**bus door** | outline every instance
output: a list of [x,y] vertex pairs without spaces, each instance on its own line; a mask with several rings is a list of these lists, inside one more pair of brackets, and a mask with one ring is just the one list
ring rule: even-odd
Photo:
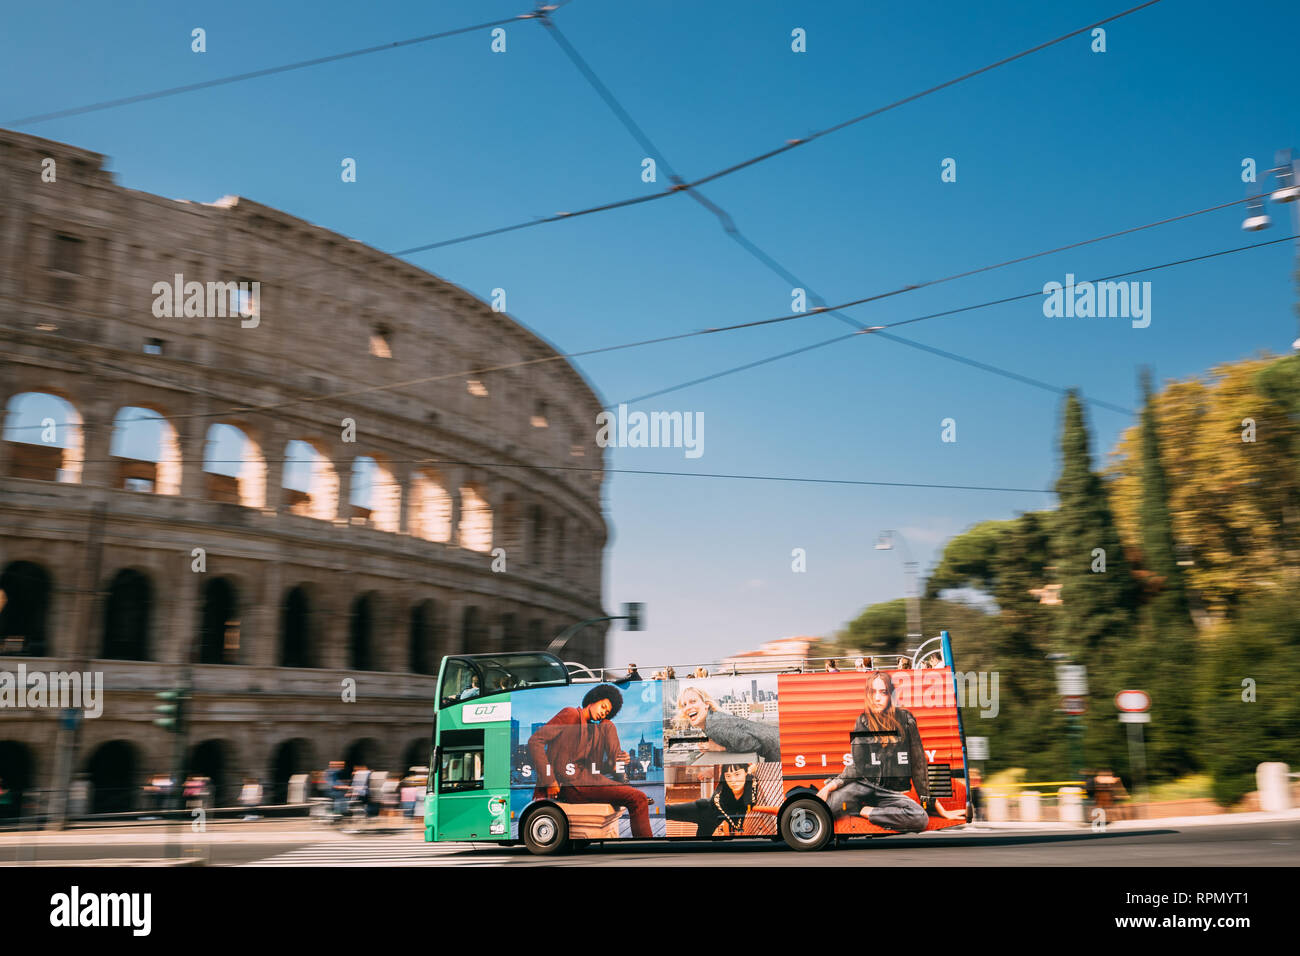
[[432,793],[433,815],[426,822],[428,839],[437,841],[504,840],[510,836],[509,745],[509,697],[495,697],[456,705],[439,714],[439,741]]

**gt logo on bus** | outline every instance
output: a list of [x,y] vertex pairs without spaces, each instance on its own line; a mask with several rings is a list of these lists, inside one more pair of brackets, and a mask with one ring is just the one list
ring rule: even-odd
[[509,720],[511,716],[511,702],[505,702],[466,704],[462,706],[462,722],[467,723],[496,722]]

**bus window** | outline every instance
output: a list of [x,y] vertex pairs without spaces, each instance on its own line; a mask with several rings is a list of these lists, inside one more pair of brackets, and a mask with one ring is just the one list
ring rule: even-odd
[[447,662],[444,674],[442,689],[440,693],[441,706],[448,707],[458,700],[469,699],[482,694],[481,678],[477,670],[465,660],[452,659]]
[[451,793],[482,789],[484,785],[483,760],[484,752],[482,731],[449,732],[442,745],[439,778],[439,793]]

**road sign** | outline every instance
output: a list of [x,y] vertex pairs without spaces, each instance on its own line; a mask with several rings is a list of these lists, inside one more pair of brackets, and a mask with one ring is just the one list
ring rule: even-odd
[[1149,712],[1122,712],[1118,715],[1120,722],[1128,723],[1146,723],[1150,722],[1151,717]]
[[1056,672],[1058,687],[1058,692],[1064,697],[1086,697],[1088,693],[1087,687],[1086,666],[1080,665],[1063,665],[1057,665]]
[[1083,696],[1075,695],[1062,696],[1061,705],[1061,710],[1068,714],[1075,715],[1080,715],[1086,712],[1087,708],[1087,698]]
[[966,740],[969,760],[983,761],[989,759],[988,755],[989,751],[987,737],[967,737]]
[[1124,690],[1115,695],[1115,705],[1120,711],[1129,712],[1144,712],[1150,709],[1150,697],[1146,692],[1139,690]]

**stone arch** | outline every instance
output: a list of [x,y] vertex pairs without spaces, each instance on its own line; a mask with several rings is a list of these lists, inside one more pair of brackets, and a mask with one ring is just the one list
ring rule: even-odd
[[403,776],[409,773],[412,767],[423,767],[428,768],[432,755],[432,749],[431,738],[423,737],[410,740],[403,751],[400,765],[396,771]]
[[380,612],[376,592],[370,591],[358,596],[353,601],[349,616],[349,624],[348,667],[354,670],[370,671],[376,669],[376,621]]
[[119,489],[141,491],[164,495],[179,495],[181,488],[182,456],[176,429],[160,410],[147,406],[130,405],[119,408],[114,417],[114,425],[110,443],[110,453],[115,469],[112,486]]
[[227,422],[217,422],[208,427],[204,455],[205,496],[210,499],[255,508],[265,508],[267,493],[267,464],[259,443],[253,439],[246,428]]
[[488,650],[488,629],[486,619],[481,609],[475,605],[470,605],[465,607],[462,614],[461,629],[461,644],[460,653],[481,653]]
[[439,607],[433,599],[426,599],[413,605],[410,614],[410,629],[408,651],[408,667],[412,673],[432,675],[436,675],[441,658],[439,652],[441,648],[440,633],[442,626]]
[[238,664],[240,656],[240,628],[241,610],[238,590],[234,582],[228,577],[207,578],[202,588],[199,613],[198,656],[199,664]]
[[89,754],[83,765],[91,789],[90,804],[93,813],[125,812],[138,807],[141,802],[139,755],[137,747],[127,740],[118,739],[102,743]]
[[479,485],[472,483],[460,487],[461,503],[459,529],[459,545],[464,548],[481,552],[491,551],[493,544],[493,514],[484,489]]
[[282,667],[298,667],[303,668],[317,666],[318,652],[314,645],[315,631],[310,585],[300,584],[286,590],[282,606],[278,665]]
[[408,529],[413,536],[431,541],[446,542],[451,541],[453,501],[443,477],[431,468],[420,468],[413,471],[410,488],[410,499],[408,507]]
[[[9,444],[9,473],[11,477],[74,483],[81,483],[84,462],[84,433],[82,417],[73,403],[63,396],[49,391],[17,393],[7,401],[2,438]],[[42,422],[53,420],[53,429],[48,429]]]
[[540,504],[533,503],[528,509],[527,516],[527,552],[529,563],[536,568],[545,567],[549,562],[549,556],[548,549],[549,541],[546,512]]
[[10,740],[0,740],[0,784],[8,793],[8,800],[0,804],[0,821],[9,821],[26,814],[26,808],[29,792],[34,791],[37,780],[37,757],[31,747],[21,742]]
[[196,776],[210,778],[209,790],[214,808],[235,806],[242,781],[239,777],[234,745],[230,741],[217,738],[211,738],[194,745],[190,750],[186,761],[184,777]]
[[315,749],[310,740],[300,737],[282,741],[274,750],[268,768],[267,784],[264,790],[264,799],[270,804],[284,804],[288,802],[288,791],[290,779],[297,774],[308,774],[319,768],[316,760]]
[[12,561],[0,574],[0,653],[45,657],[48,651],[48,619],[53,591],[51,575],[43,566],[30,561]]
[[520,563],[526,558],[525,545],[524,510],[517,496],[512,492],[507,492],[501,500],[499,511],[494,517],[493,547],[505,548],[508,568],[511,562]]
[[148,660],[150,651],[151,621],[153,614],[153,587],[147,574],[135,568],[124,568],[115,573],[108,586],[104,605],[102,655],[103,659],[134,660]]
[[346,773],[350,775],[356,767],[363,765],[369,769],[386,769],[378,765],[383,761],[383,748],[378,740],[370,737],[355,739],[346,749],[343,759]]
[[325,444],[309,440],[294,439],[287,442],[284,453],[283,491],[286,508],[292,513],[324,520],[333,520],[338,516],[339,478],[334,464],[324,450]]
[[395,476],[390,461],[380,456],[359,455],[353,459],[351,475],[350,494],[351,516],[364,518],[378,530],[396,532],[400,529],[401,487]]

